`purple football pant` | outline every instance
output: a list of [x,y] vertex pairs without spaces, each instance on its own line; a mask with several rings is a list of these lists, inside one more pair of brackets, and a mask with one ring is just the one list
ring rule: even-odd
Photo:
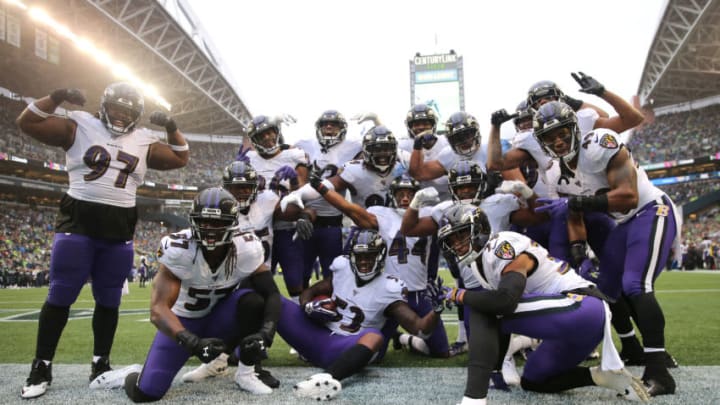
[[[446,354],[449,350],[449,346],[447,334],[442,320],[441,319],[429,338],[424,340],[430,350],[430,354],[434,356],[441,356]],[[407,295],[408,304],[418,316],[423,317],[433,310],[431,301],[425,295],[424,291],[411,291]]]
[[63,307],[69,307],[75,302],[84,284],[90,279],[92,284],[92,292],[96,303],[106,308],[118,308],[120,304],[122,288],[123,284],[131,270],[134,252],[132,241],[122,241],[92,238],[84,235],[76,234],[56,233],[54,237],[51,255],[50,270],[50,284],[47,302],[53,305]]
[[[469,341],[470,331],[470,323],[469,325],[471,311],[470,307],[464,304],[463,309],[463,321],[468,339]],[[480,291],[485,290],[481,287],[477,287],[473,288],[468,288],[467,291]]]
[[305,266],[304,281],[306,284],[310,280],[315,259],[318,258],[321,266],[323,278],[327,278],[331,274],[330,267],[334,259],[342,254],[343,245],[342,236],[342,227],[319,227],[314,229],[312,238],[304,242]]
[[502,318],[501,328],[504,333],[513,333],[543,340],[538,348],[529,355],[522,376],[530,381],[541,382],[559,374],[570,370],[582,362],[600,343],[604,334],[605,311],[603,301],[595,297],[570,294],[566,295],[554,294],[550,295],[534,294],[524,294],[513,314]]
[[[138,386],[143,393],[158,398],[163,397],[170,387],[175,376],[191,355],[172,338],[158,331],[151,345],[141,374],[138,380]],[[185,328],[202,338],[211,337],[223,339],[226,343],[236,341],[239,337],[239,332],[236,327],[236,319],[237,303],[240,298],[252,290],[246,289],[239,289],[217,303],[210,313],[206,316],[201,318],[192,318],[178,317]]]
[[[303,286],[303,281],[305,272],[304,241],[298,239],[293,242],[292,237],[295,232],[294,228],[289,230],[275,230],[274,235],[272,251],[272,256],[273,268],[275,263],[279,263],[282,269],[283,278],[288,289],[294,289],[299,291]],[[310,266],[308,272],[312,271]]]
[[621,292],[628,296],[634,296],[654,291],[654,282],[663,270],[672,248],[673,242],[676,236],[677,226],[672,205],[667,197],[663,196],[657,200],[649,203],[642,207],[634,217],[628,221],[618,225],[611,233],[606,244],[606,254],[600,257],[600,274],[598,282],[599,289],[611,298],[618,298]]
[[[605,249],[606,241],[612,231],[616,226],[615,220],[605,213],[599,212],[591,212],[589,213],[584,213],[584,219],[587,235],[587,241],[590,246],[597,257],[601,257]],[[552,219],[551,224],[550,234],[548,242],[549,244],[548,250],[551,256],[570,263],[569,239],[566,219]]]
[[282,296],[282,310],[277,332],[286,342],[313,365],[324,369],[328,368],[341,354],[355,345],[361,337],[369,333],[382,334],[379,330],[372,328],[364,329],[355,335],[342,335],[336,334],[321,324],[309,319],[299,305]]

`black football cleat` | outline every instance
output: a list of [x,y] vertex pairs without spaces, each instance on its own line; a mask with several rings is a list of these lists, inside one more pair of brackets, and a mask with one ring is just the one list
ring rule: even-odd
[[664,353],[664,358],[665,366],[668,368],[678,368],[679,366],[678,362],[677,361],[671,354],[666,351]]
[[52,364],[46,365],[45,362],[39,359],[34,359],[31,367],[31,371],[21,392],[21,397],[26,399],[35,398],[45,394],[47,387],[52,383]]
[[620,353],[620,356],[626,366],[645,366],[645,357],[641,347],[639,350],[630,349],[629,347],[623,347]]
[[648,394],[652,397],[663,395],[670,395],[674,394],[676,389],[676,385],[674,380],[672,377],[668,378],[651,378],[643,381],[648,389]]
[[264,384],[271,388],[278,388],[280,385],[280,381],[272,375],[269,371],[262,368],[260,364],[255,364],[255,373],[259,380]]
[[101,356],[96,362],[92,362],[91,367],[91,374],[88,380],[91,382],[104,373],[111,370],[109,358],[105,356]]

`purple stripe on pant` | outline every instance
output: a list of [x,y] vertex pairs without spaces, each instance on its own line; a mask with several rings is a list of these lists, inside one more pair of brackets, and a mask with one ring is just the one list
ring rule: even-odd
[[[143,393],[158,398],[163,397],[170,387],[175,376],[191,355],[187,351],[177,344],[174,339],[158,331],[151,345],[141,374],[138,380],[138,386]],[[239,336],[236,313],[238,299],[252,290],[246,289],[241,289],[234,292],[223,300],[219,301],[207,316],[200,318],[190,318],[178,317],[185,328],[202,338],[207,337],[213,337],[222,339],[227,343],[236,341]]]
[[122,241],[94,238],[78,234],[55,233],[53,242],[50,267],[50,286],[47,300],[50,304],[63,307],[69,307],[74,303],[85,283],[90,279],[92,284],[92,293],[97,304],[110,308],[116,308],[120,306],[121,293],[123,284],[131,270],[134,251],[132,241]]

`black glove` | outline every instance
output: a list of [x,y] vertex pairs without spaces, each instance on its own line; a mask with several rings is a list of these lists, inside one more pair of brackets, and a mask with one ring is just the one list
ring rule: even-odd
[[169,134],[171,134],[177,131],[177,126],[173,119],[164,113],[160,111],[156,111],[151,114],[149,119],[150,123],[159,126],[164,127]]
[[582,71],[577,74],[573,72],[571,75],[573,78],[581,87],[580,91],[586,93],[595,95],[601,98],[605,91],[604,86],[596,80],[590,76],[585,75]]
[[437,313],[442,313],[445,307],[445,297],[447,293],[448,288],[443,286],[443,279],[438,276],[437,280],[430,279],[427,283],[425,292],[433,307],[433,311]]
[[491,114],[491,124],[494,126],[499,128],[502,124],[518,116],[516,114],[509,115],[505,109],[501,109],[496,111]]
[[298,237],[302,240],[307,240],[311,239],[314,231],[314,227],[310,215],[305,212],[302,212],[299,219],[296,222],[296,232],[292,239],[294,240]]
[[55,90],[50,94],[50,98],[52,99],[55,104],[60,105],[64,101],[68,102],[75,105],[84,106],[86,99],[85,97],[79,89],[70,88],[68,89],[59,89]]
[[254,365],[260,361],[268,358],[265,339],[261,333],[255,333],[243,338],[240,345],[240,361],[246,365]]
[[582,240],[578,240],[570,242],[570,254],[571,266],[575,269],[579,269],[580,266],[587,257],[586,242]]
[[223,340],[216,338],[200,338],[193,333],[187,330],[183,330],[176,335],[176,340],[180,346],[184,348],[190,353],[198,357],[203,363],[207,363],[213,360],[222,353],[226,351],[226,346]]
[[324,179],[322,178],[324,171],[317,164],[317,162],[314,162],[308,175],[308,182],[316,191],[322,195],[324,195],[329,191],[327,187],[322,183]]

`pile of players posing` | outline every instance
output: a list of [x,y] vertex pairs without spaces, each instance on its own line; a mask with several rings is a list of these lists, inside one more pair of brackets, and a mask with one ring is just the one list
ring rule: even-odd
[[[481,144],[480,123],[469,113],[457,112],[445,122],[446,135],[437,135],[437,113],[426,105],[416,105],[406,114],[407,137],[397,137],[371,113],[356,118],[375,123],[358,141],[346,139],[347,121],[338,111],[326,111],[316,121],[316,139],[284,145],[280,119],[257,115],[247,129],[253,150],[240,149],[234,162],[225,168],[221,187],[202,190],[194,200],[189,229],[164,237],[158,253],[160,266],[151,303],[152,320],[159,330],[144,365],[108,371],[91,380],[92,388],[123,387],[131,400],[142,403],[161,399],[188,358],[195,354],[204,364],[181,377],[187,383],[226,373],[229,365],[236,365],[235,381],[242,390],[268,395],[280,382],[260,366],[277,333],[310,364],[324,370],[295,385],[297,395],[325,401],[339,395],[343,380],[383,357],[390,341],[434,357],[450,357],[469,349],[468,376],[462,404],[486,404],[488,389],[519,385],[527,391],[554,392],[594,385],[609,388],[625,399],[647,400],[651,396],[675,393],[675,383],[667,368],[677,366],[664,348],[664,319],[652,287],[663,268],[680,225],[669,197],[651,184],[618,134],[642,123],[643,114],[588,75],[572,74],[583,92],[605,99],[617,112],[611,117],[596,106],[565,96],[552,81],[536,82],[513,115],[502,109],[493,113],[487,147]],[[456,305],[460,317],[458,342],[450,346],[440,313]],[[509,151],[501,153],[500,125],[513,120],[517,131]],[[441,253],[456,280],[453,288],[444,286],[436,274]],[[532,341],[534,345],[520,377],[511,355]],[[281,297],[268,269],[280,265],[290,298]],[[599,367],[579,366],[603,343]],[[646,365],[641,380],[625,370],[624,364]],[[324,279],[309,286],[314,262],[319,261]],[[345,215],[355,224],[343,244],[342,223]],[[619,354],[612,341],[611,322],[623,342]],[[644,348],[634,334],[631,313],[643,337]]]

